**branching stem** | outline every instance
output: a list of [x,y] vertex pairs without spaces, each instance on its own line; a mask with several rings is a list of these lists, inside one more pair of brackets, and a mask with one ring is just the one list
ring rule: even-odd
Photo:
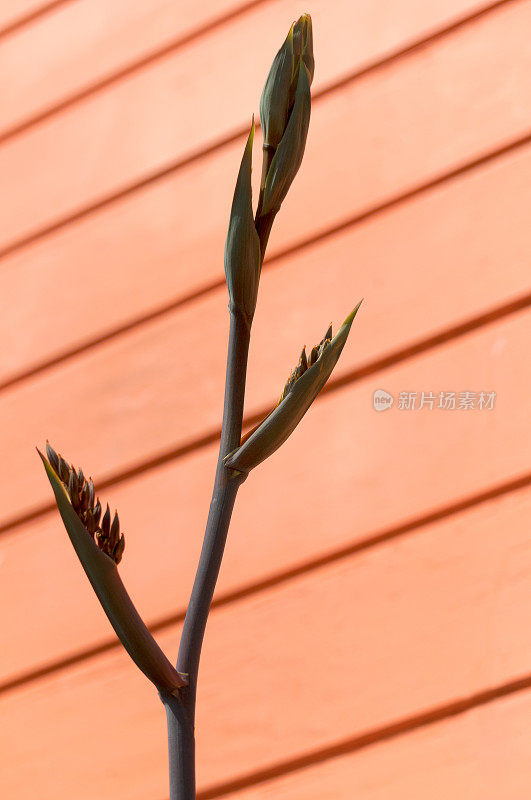
[[[230,321],[223,417],[220,447],[213,492],[200,559],[182,631],[177,664],[177,671],[188,675],[188,685],[180,690],[178,698],[160,694],[167,713],[170,767],[170,800],[195,800],[195,741],[194,734],[198,671],[202,645],[210,608],[221,565],[232,513],[238,489],[246,476],[224,466],[223,459],[240,444],[243,418],[246,376],[251,324],[237,308],[229,307]],[[262,262],[276,212],[262,215],[263,186],[261,187],[255,221],[255,225],[259,236]]]
[[202,550],[182,633],[177,664],[177,670],[189,676],[189,684],[180,693],[180,699],[176,702],[171,698],[162,697],[167,712],[170,762],[170,800],[195,800],[195,782],[194,725],[198,669],[202,644],[211,603],[221,564],[232,512],[237,492],[245,476],[228,469],[223,464],[223,458],[239,445],[241,437],[250,328],[244,317],[236,309],[231,309],[223,421],[219,455],[214,487]]

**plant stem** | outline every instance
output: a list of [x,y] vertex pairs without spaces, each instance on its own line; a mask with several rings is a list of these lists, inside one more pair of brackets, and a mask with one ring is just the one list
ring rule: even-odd
[[[213,492],[202,549],[182,632],[177,663],[177,672],[188,675],[188,685],[180,690],[178,698],[160,693],[167,715],[170,771],[170,800],[195,800],[195,713],[200,655],[209,612],[220,569],[232,513],[238,489],[246,476],[226,468],[222,460],[240,444],[243,416],[246,376],[251,324],[237,308],[230,307],[230,324],[221,440]],[[262,216],[263,187],[261,187],[255,221],[260,241],[261,256],[263,260],[276,211]],[[272,154],[264,152],[264,160],[268,168]]]
[[196,796],[195,787],[195,748],[193,723],[188,720],[186,711],[180,699],[168,694],[159,693],[166,710],[168,734],[169,756],[169,766],[170,800],[195,800]]
[[244,317],[235,309],[231,309],[224,407],[220,449],[213,493],[202,550],[182,633],[177,664],[178,671],[188,675],[189,685],[181,690],[179,699],[163,697],[167,715],[170,765],[170,800],[195,800],[195,765],[194,726],[198,670],[202,644],[211,603],[221,564],[233,507],[238,489],[246,476],[228,469],[223,464],[223,458],[240,444],[247,363],[250,334],[250,329]]

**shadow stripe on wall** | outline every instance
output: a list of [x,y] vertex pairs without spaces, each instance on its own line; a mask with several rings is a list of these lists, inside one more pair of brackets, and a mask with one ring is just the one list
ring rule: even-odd
[[[212,610],[218,609],[281,585],[303,575],[313,572],[334,563],[407,535],[425,527],[511,493],[526,489],[531,486],[531,472],[520,477],[473,494],[392,527],[375,532],[362,539],[259,580],[218,596],[213,600]],[[56,673],[109,652],[121,646],[117,638],[113,637],[98,644],[55,660],[38,668],[27,671],[0,684],[0,695],[34,682],[48,675]],[[155,634],[184,621],[186,608],[152,622],[148,626],[151,632]]]
[[[158,181],[247,136],[248,132],[246,124],[227,134],[209,145],[168,164],[163,168],[136,180],[96,201],[81,207],[64,216],[53,223],[49,224],[10,243],[0,250],[0,259],[118,201]],[[403,48],[345,76],[315,92],[312,97],[314,103],[370,74],[394,64],[398,61],[412,55],[465,27],[474,23],[503,6],[520,3],[524,0],[499,0],[483,9],[412,43]]]
[[306,754],[272,765],[268,768],[253,772],[198,792],[197,796],[198,800],[213,800],[227,794],[237,792],[268,781],[338,757],[354,753],[375,744],[381,743],[467,712],[474,709],[521,692],[531,689],[531,674],[512,681],[412,716],[380,728],[376,728],[365,733]]
[[[424,339],[401,348],[344,374],[327,384],[315,402],[319,402],[323,396],[398,364],[453,341],[469,333],[517,313],[528,309],[531,305],[531,292],[515,300],[490,310]],[[94,481],[99,492],[106,488],[122,483],[150,470],[176,460],[216,442],[220,437],[220,429],[217,428],[190,441],[168,449],[127,469]],[[54,511],[56,507],[54,503],[46,503],[4,522],[0,526],[0,534],[9,532]],[[244,418],[243,430],[261,421],[274,405],[276,401],[275,400]]]
[[0,40],[16,32],[44,16],[56,10],[60,7],[69,4],[74,0],[52,0],[51,2],[45,3],[31,12],[13,21],[0,30]]
[[[528,134],[420,185],[354,215],[285,248],[266,258],[264,262],[264,269],[296,253],[320,243],[330,237],[339,234],[397,207],[428,192],[502,157],[531,144],[531,132]],[[49,369],[67,361],[175,311],[198,300],[223,286],[226,278],[221,277],[188,294],[176,298],[129,321],[62,352],[0,382],[0,392],[41,374]]]

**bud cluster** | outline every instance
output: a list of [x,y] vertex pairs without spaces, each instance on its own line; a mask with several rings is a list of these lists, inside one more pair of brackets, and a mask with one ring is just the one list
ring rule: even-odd
[[273,221],[299,169],[304,153],[310,117],[311,103],[310,85],[314,75],[314,66],[311,17],[305,13],[292,25],[285,41],[276,56],[269,72],[260,102],[260,116],[264,139],[264,155],[256,220],[253,211],[251,178],[254,129],[254,117],[241,162],[232,203],[225,249],[224,262],[231,312],[242,315],[250,329],[256,305],[261,268],[269,235]]
[[81,468],[77,470],[54,451],[52,447],[47,442],[46,449],[48,461],[65,487],[73,507],[84,526],[95,542],[98,547],[118,564],[122,557],[125,545],[124,535],[120,533],[120,527],[118,515],[116,511],[111,524],[111,514],[108,503],[102,518],[102,508],[99,498],[95,499],[94,485],[91,478],[87,481]]
[[224,458],[224,463],[228,468],[246,474],[274,452],[291,434],[325,385],[342,351],[360,304],[358,304],[348,316],[336,334],[332,339],[332,325],[329,326],[322,340],[312,348],[308,359],[304,347],[298,363],[288,378],[279,401],[268,415],[242,438],[239,446]]
[[324,351],[326,347],[330,344],[332,337],[332,325],[330,325],[323,339],[316,345],[311,350],[309,359],[307,358],[305,345],[303,348],[296,368],[291,373],[286,383],[280,398],[279,403],[291,392],[297,380],[306,372],[309,367],[313,366]]
[[262,175],[263,196],[261,210],[262,214],[276,213],[284,199],[300,166],[304,153],[310,117],[311,102],[310,87],[314,73],[312,22],[309,14],[303,14],[292,26],[285,41],[275,57],[263,90],[260,103],[260,117],[264,138],[264,167]]

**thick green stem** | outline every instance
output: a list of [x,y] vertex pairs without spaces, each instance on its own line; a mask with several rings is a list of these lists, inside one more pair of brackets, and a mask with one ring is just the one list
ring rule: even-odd
[[194,728],[198,670],[202,644],[211,603],[221,564],[232,512],[238,488],[244,480],[244,476],[225,467],[222,459],[240,444],[243,413],[246,373],[250,333],[249,327],[243,316],[236,309],[231,309],[224,407],[221,440],[215,482],[202,550],[182,633],[177,664],[180,671],[188,675],[188,686],[181,690],[177,704],[170,698],[163,698],[167,713],[170,768],[170,800],[195,800],[195,753]]
[[170,800],[195,800],[196,796],[195,787],[195,748],[193,722],[187,718],[186,711],[180,699],[161,691],[160,696],[165,707],[167,719],[169,754],[169,766]]
[[[230,307],[230,326],[223,417],[219,455],[213,492],[201,555],[182,632],[177,663],[178,672],[188,675],[188,685],[180,690],[178,699],[160,694],[167,712],[170,771],[170,800],[195,800],[195,744],[194,731],[198,673],[202,644],[209,612],[222,560],[231,517],[238,489],[246,476],[224,466],[223,459],[240,444],[243,415],[247,364],[250,335],[250,324],[238,310]],[[255,222],[260,241],[262,261],[276,212],[261,216],[263,192],[261,188]],[[269,165],[271,154],[266,153],[264,161]]]

